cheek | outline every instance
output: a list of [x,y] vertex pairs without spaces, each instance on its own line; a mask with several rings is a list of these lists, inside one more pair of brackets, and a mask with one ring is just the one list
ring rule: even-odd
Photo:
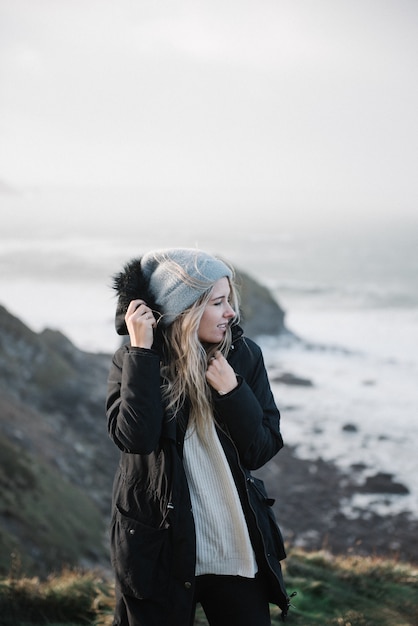
[[208,325],[206,320],[202,318],[199,325],[198,332],[198,338],[203,340],[208,331]]
[[206,313],[202,317],[199,325],[198,334],[198,338],[204,341],[210,339],[209,335],[213,334],[214,330],[216,326],[215,316],[211,316],[210,314]]

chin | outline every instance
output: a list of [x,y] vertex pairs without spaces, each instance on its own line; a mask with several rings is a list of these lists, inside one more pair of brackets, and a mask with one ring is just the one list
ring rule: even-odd
[[199,338],[202,344],[218,344],[223,341],[224,335],[220,333],[214,333],[213,335],[209,336],[201,337]]

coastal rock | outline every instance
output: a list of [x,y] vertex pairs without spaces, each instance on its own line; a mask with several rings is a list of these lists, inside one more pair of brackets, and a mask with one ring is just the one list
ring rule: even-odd
[[354,424],[350,423],[346,423],[348,424],[343,425],[342,429],[344,432],[353,433],[357,433],[358,431],[358,427]]
[[394,482],[393,475],[388,473],[378,472],[377,474],[367,477],[364,483],[358,490],[364,493],[391,494],[402,495],[406,495],[410,493],[408,488],[404,485],[402,483]]
[[271,381],[273,382],[280,383],[288,385],[302,386],[307,387],[313,387],[313,382],[309,379],[304,378],[288,372],[284,372],[286,373],[278,374],[271,376]]
[[236,279],[241,295],[241,301],[242,323],[246,335],[250,337],[256,337],[262,335],[271,335],[276,336],[287,331],[285,324],[285,312],[274,298],[269,290],[263,285],[259,283],[247,274],[241,271],[237,271]]

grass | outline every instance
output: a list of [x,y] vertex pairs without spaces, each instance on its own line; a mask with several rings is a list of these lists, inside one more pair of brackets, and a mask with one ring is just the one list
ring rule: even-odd
[[372,557],[333,557],[325,552],[307,553],[294,551],[287,562],[285,573],[288,589],[296,589],[298,595],[294,597],[291,624],[342,626],[387,626],[396,624],[396,626],[418,626],[418,569],[409,564]]
[[23,626],[47,624],[51,626],[77,626],[104,623],[100,621],[106,614],[111,612],[112,598],[110,585],[93,573],[83,573],[68,570],[56,575],[51,575],[46,581],[41,581],[37,578],[23,578],[17,579],[10,577],[0,581],[0,619],[1,626]]
[[[292,601],[293,606],[286,623],[295,626],[404,626],[418,626],[418,568],[406,563],[369,557],[336,557],[323,552],[308,553],[301,551],[291,551],[285,566],[285,577],[289,593],[296,589],[297,595]],[[50,626],[111,626],[114,600],[112,585],[94,572],[80,572],[68,570],[42,581],[35,578],[16,578],[11,575],[0,581],[0,626],[27,626],[46,624]],[[196,615],[195,626],[208,626],[203,613],[199,609]],[[278,610],[272,606],[271,611],[273,624],[281,623]]]

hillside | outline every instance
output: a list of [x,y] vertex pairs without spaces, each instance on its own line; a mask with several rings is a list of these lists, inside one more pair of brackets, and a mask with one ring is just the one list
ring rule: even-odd
[[10,553],[18,554],[26,568],[36,563],[36,569],[47,570],[63,563],[106,561],[105,535],[106,519],[109,509],[109,494],[112,476],[118,455],[106,434],[103,414],[104,399],[109,357],[84,353],[75,348],[61,333],[47,330],[37,335],[0,306],[0,486],[1,490],[0,513],[0,567],[3,572],[10,566]]

